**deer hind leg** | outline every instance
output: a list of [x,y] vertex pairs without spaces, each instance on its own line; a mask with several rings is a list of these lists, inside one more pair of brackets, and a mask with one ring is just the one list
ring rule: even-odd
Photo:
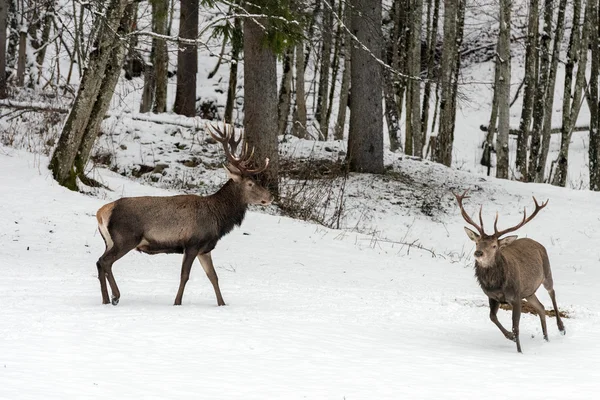
[[548,292],[552,302],[556,317],[558,328],[561,334],[564,335],[566,334],[566,331],[560,315],[556,300],[555,292],[553,288],[553,282],[552,273],[550,267],[549,261],[547,259],[544,263],[544,271],[545,279],[543,283],[544,287]]
[[182,264],[180,284],[174,303],[174,305],[181,305],[182,299],[186,284],[189,279],[190,274],[192,265],[194,260],[198,253],[198,248],[186,248],[184,252],[184,256]]
[[500,304],[499,302],[489,297],[490,314],[489,315],[490,319],[501,331],[508,340],[514,341],[514,335],[503,327],[503,325],[498,321],[497,314]]
[[546,323],[545,308],[539,300],[535,294],[532,295],[526,298],[527,302],[535,309],[539,316],[542,328],[543,336],[546,341],[548,341],[547,328]]
[[111,303],[116,306],[119,302],[120,294],[117,284],[112,271],[112,265],[135,247],[135,244],[130,243],[124,244],[120,244],[114,243],[112,247],[106,249],[103,255],[98,260],[97,264],[103,300],[103,304],[108,304],[108,295],[105,278],[111,287],[112,297]]
[[209,252],[207,253],[198,255],[198,258],[210,281],[213,286],[217,299],[218,306],[224,306],[225,303],[222,297],[218,281],[218,277],[214,268],[212,260],[211,253]]

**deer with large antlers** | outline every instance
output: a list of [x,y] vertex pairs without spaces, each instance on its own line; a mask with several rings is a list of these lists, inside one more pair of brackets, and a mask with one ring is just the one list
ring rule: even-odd
[[[550,296],[555,311],[559,331],[564,335],[565,329],[558,310],[548,255],[543,245],[529,238],[517,239],[517,235],[502,237],[508,233],[514,232],[532,220],[548,203],[548,200],[540,205],[534,197],[535,211],[529,216],[524,208],[523,219],[517,225],[500,231],[497,229],[498,217],[498,212],[494,222],[494,231],[493,235],[487,235],[484,231],[481,206],[479,213],[479,225],[474,221],[464,209],[463,200],[468,197],[466,191],[461,195],[454,194],[460,208],[462,216],[467,223],[476,228],[477,232],[465,227],[466,234],[476,245],[475,256],[475,275],[482,289],[489,299],[490,313],[490,319],[508,339],[516,342],[517,351],[522,352],[519,337],[519,326],[521,311],[521,302],[524,298],[536,311],[540,318],[544,340],[548,340],[544,307],[535,294],[542,283]],[[497,318],[497,312],[501,303],[512,305],[512,333],[504,328]]]
[[113,305],[118,305],[120,294],[112,270],[113,263],[134,249],[147,254],[174,253],[183,254],[180,285],[174,303],[181,306],[183,294],[194,261],[197,257],[213,286],[219,306],[225,305],[218,283],[218,278],[212,262],[211,252],[221,238],[242,222],[249,204],[266,205],[272,203],[273,197],[269,191],[256,183],[252,176],[266,170],[270,161],[266,159],[263,167],[251,168],[253,151],[249,152],[242,133],[237,139],[233,128],[226,124],[222,130],[208,123],[206,127],[212,137],[223,146],[228,165],[224,167],[230,179],[214,194],[204,197],[193,195],[181,195],[165,197],[136,197],[122,198],[101,207],[96,214],[100,233],[107,247],[97,263],[103,305],[109,303],[107,280],[111,288]]

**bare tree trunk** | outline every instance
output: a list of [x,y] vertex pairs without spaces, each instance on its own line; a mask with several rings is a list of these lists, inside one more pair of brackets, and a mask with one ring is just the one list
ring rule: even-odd
[[[559,153],[556,163],[556,169],[552,180],[552,184],[558,186],[566,186],[568,174],[568,155],[571,137],[583,100],[583,91],[585,84],[585,73],[587,62],[589,27],[589,17],[584,18],[584,26],[580,29],[581,0],[574,0],[573,7],[573,16],[571,33],[567,55],[567,60],[565,68],[565,76],[563,94],[562,122],[561,131],[561,144]],[[575,87],[572,91],[572,86],[574,67],[577,62],[578,68],[575,80]],[[588,12],[589,7],[586,7],[586,15]]]
[[229,123],[233,123],[233,112],[236,98],[237,88],[237,78],[239,55],[243,48],[242,39],[242,26],[240,18],[234,18],[234,29],[231,40],[232,45],[230,69],[228,88],[224,117],[225,122]]
[[[167,106],[168,66],[168,54],[166,41],[161,39],[152,38],[152,58],[154,82],[154,104],[153,111],[156,113],[162,113],[166,112]],[[169,0],[152,0],[152,23],[154,32],[161,35],[167,35],[167,29],[169,10]]]
[[538,79],[538,71],[537,67],[538,51],[539,15],[539,0],[530,0],[529,10],[528,33],[526,45],[525,66],[524,87],[523,102],[517,142],[516,161],[516,169],[521,179],[527,179],[528,175],[527,150],[535,96],[535,91]]
[[600,140],[599,127],[600,123],[599,118],[600,117],[599,102],[598,81],[600,73],[600,57],[598,25],[598,0],[588,0],[590,11],[589,18],[590,30],[591,64],[589,89],[590,119],[589,165],[590,185],[590,190],[596,191],[600,191]]
[[[322,19],[322,37],[321,60],[319,74],[319,85],[315,118],[318,122],[320,131],[319,139],[323,140],[327,140],[328,132],[327,114],[328,104],[329,82],[329,78],[331,62],[331,52],[333,33],[333,12],[326,4],[323,8]],[[333,6],[333,0],[329,0]]]
[[497,164],[496,177],[508,180],[509,160],[508,138],[510,126],[510,88],[511,76],[510,33],[510,24],[512,0],[500,0],[500,29],[498,43],[499,74],[498,87],[498,102],[499,116],[497,142]]
[[[54,2],[49,0],[50,1],[46,1],[41,30],[42,31],[40,40],[39,41],[39,46],[35,47],[37,51],[36,58],[36,62],[38,69],[42,68],[44,64],[46,52],[48,46],[53,23],[54,6]],[[37,82],[38,84],[42,75],[40,72],[37,77]]]
[[305,61],[304,59],[305,55],[303,42],[302,41],[297,44],[295,49],[296,55],[295,67],[296,71],[295,81],[296,93],[295,92],[296,106],[294,116],[293,134],[300,138],[308,138],[306,127],[307,123],[307,115],[305,91],[305,82],[304,75]]
[[431,14],[431,20],[428,24],[427,55],[427,71],[423,97],[423,102],[421,120],[422,133],[423,141],[426,142],[429,123],[429,113],[431,98],[432,83],[434,79],[435,55],[437,44],[437,36],[439,20],[439,16],[440,0],[428,0],[428,21]]
[[25,80],[25,70],[27,59],[27,32],[26,27],[22,25],[19,34],[19,48],[18,52],[17,75],[17,86],[23,87]]
[[154,67],[152,64],[146,64],[144,68],[144,84],[142,94],[141,102],[139,112],[142,113],[146,113],[151,111],[154,100],[155,95],[156,83],[156,79]]
[[[175,113],[191,117],[195,116],[196,88],[196,81],[198,57],[197,46],[189,44],[180,44],[179,48],[177,66],[177,80],[176,95],[174,109]],[[199,0],[181,0],[180,25],[179,33],[180,37],[190,39],[196,39],[198,32],[198,16]]]
[[493,142],[498,120],[499,103],[499,99],[500,75],[500,58],[498,54],[496,54],[495,60],[494,87],[491,110],[490,120],[485,142],[483,146],[483,155],[481,164],[487,167],[487,175],[490,176],[492,164],[491,156],[492,150],[494,147]]
[[82,77],[78,92],[70,113],[63,127],[59,141],[51,159],[49,167],[52,171],[54,177],[60,184],[73,190],[77,190],[74,162],[80,147],[84,133],[100,91],[115,42],[119,40],[115,33],[119,27],[128,0],[109,0],[106,7],[104,23],[98,34],[96,49],[90,55],[88,65]]
[[[276,56],[272,49],[265,46],[266,34],[262,27],[267,26],[268,20],[264,18],[257,20],[248,17],[244,22],[244,91],[245,95],[244,104],[244,121],[246,137],[249,145],[255,149],[255,160],[270,159],[269,167],[258,180],[275,193],[278,193],[278,176],[279,164],[277,126],[277,91]],[[249,12],[253,13],[254,9],[249,8]]]
[[293,73],[294,51],[294,47],[289,47],[285,52],[283,56],[283,73],[281,79],[281,84],[278,105],[278,135],[285,135],[288,123],[288,118],[291,108],[292,84]]
[[452,154],[455,122],[457,87],[457,79],[459,71],[459,48],[462,42],[462,27],[464,23],[464,0],[444,0],[444,40],[442,52],[442,64],[443,66],[441,75],[440,118],[439,129],[435,147],[435,161],[448,166],[452,165]]
[[410,37],[408,53],[408,74],[410,77],[407,83],[406,122],[407,136],[409,129],[413,142],[413,148],[412,155],[422,157],[423,147],[423,140],[421,126],[421,115],[420,108],[421,100],[420,96],[421,90],[421,81],[420,77],[421,67],[421,37],[423,0],[410,0]]
[[7,75],[6,66],[6,50],[7,38],[8,16],[8,1],[2,0],[0,3],[0,99],[4,99],[8,97],[6,75]]
[[128,52],[128,42],[119,38],[124,38],[132,30],[132,26],[137,9],[137,5],[134,1],[126,5],[117,33],[117,38],[112,47],[99,93],[93,107],[87,124],[84,131],[83,137],[76,156],[74,165],[77,176],[81,179],[85,179],[85,167],[89,159],[92,148],[97,138],[101,128],[101,124],[109,108],[124,62],[126,56]]
[[[392,73],[388,68],[384,68],[383,73],[383,78],[384,82],[383,86],[385,107],[384,111],[388,130],[388,135],[390,143],[390,151],[393,152],[401,148],[399,138],[401,133],[400,130],[401,121],[398,113],[399,109],[396,96],[399,77]],[[400,1],[394,2],[390,11],[390,23],[393,25],[389,31],[389,36],[385,38],[385,47],[386,61],[394,70],[398,70],[398,55],[394,53],[398,50],[398,42],[400,39],[400,19],[398,15],[401,11],[401,5]]]
[[554,42],[546,93],[544,117],[542,132],[542,142],[538,165],[539,167],[536,176],[536,182],[541,183],[545,181],[545,169],[551,138],[551,129],[553,105],[554,101],[555,86],[558,62],[564,32],[565,12],[567,0],[560,0],[559,4],[557,22],[555,32]]
[[540,74],[536,89],[533,113],[533,125],[531,133],[531,143],[529,159],[529,164],[527,181],[534,182],[537,176],[544,167],[539,165],[539,156],[540,152],[541,138],[546,100],[548,85],[550,74],[550,42],[552,38],[552,23],[554,0],[545,0],[544,7],[544,33],[541,38],[540,45],[541,56],[540,57]]
[[352,29],[358,41],[366,47],[368,51],[358,46],[352,45],[352,60],[351,75],[352,95],[347,159],[351,171],[382,174],[384,170],[383,165],[383,131],[382,88],[382,74],[381,67],[373,57],[381,58],[382,53],[381,46],[383,41],[381,29],[382,23],[382,7],[381,0],[376,0],[368,2],[360,0],[352,0],[350,3],[352,7]]
[[[342,75],[342,79],[340,91],[339,103],[337,120],[334,133],[334,140],[343,140],[346,117],[346,112],[348,105],[348,99],[350,86],[351,72],[351,56],[352,40],[348,32],[344,29],[343,34],[343,46],[344,68]],[[348,3],[344,9],[344,24],[347,30],[351,29],[351,18],[352,12]]]

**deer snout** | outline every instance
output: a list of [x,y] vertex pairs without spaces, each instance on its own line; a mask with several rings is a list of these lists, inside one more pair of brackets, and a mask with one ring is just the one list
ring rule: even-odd
[[483,252],[479,250],[476,250],[474,253],[475,258],[476,257],[480,257],[483,256]]
[[274,198],[273,195],[270,195],[268,199],[265,199],[261,200],[261,204],[267,206],[265,205],[270,205],[272,202]]

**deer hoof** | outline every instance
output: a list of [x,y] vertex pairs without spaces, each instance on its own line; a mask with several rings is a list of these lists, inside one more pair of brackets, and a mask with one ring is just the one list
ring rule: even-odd
[[515,336],[514,334],[509,332],[510,333],[506,333],[505,336],[507,339],[514,342],[515,340]]
[[114,306],[118,305],[119,301],[119,298],[113,297],[111,302],[113,306]]

